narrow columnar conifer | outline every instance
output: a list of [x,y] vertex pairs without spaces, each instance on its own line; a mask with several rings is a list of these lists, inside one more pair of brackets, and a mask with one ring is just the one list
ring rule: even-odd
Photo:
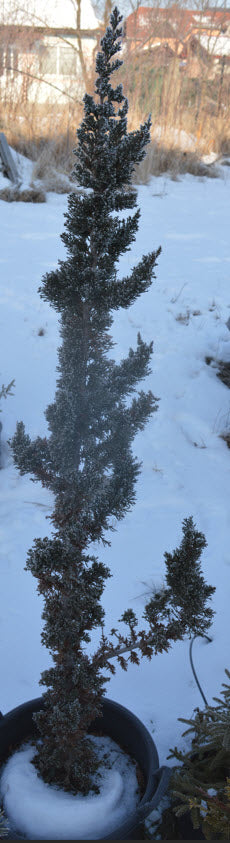
[[[96,61],[97,80],[94,98],[86,94],[84,98],[84,118],[78,131],[75,176],[83,191],[69,195],[63,238],[68,257],[58,267],[45,275],[39,292],[60,314],[61,346],[59,350],[58,378],[55,398],[45,411],[50,435],[31,441],[22,422],[18,423],[12,446],[15,462],[21,473],[28,473],[54,494],[53,537],[38,538],[29,552],[26,567],[38,579],[38,589],[44,598],[42,641],[52,655],[54,665],[43,673],[40,682],[47,688],[44,695],[45,709],[35,717],[41,737],[34,763],[45,781],[57,784],[67,791],[87,793],[91,785],[91,776],[97,768],[97,757],[86,735],[91,722],[100,712],[105,679],[101,668],[110,667],[110,653],[117,655],[124,668],[126,663],[118,647],[129,649],[131,661],[138,661],[135,647],[147,656],[169,647],[169,639],[174,640],[190,628],[184,621],[184,606],[172,607],[169,626],[165,627],[166,611],[157,598],[145,610],[150,629],[149,638],[143,631],[137,634],[135,614],[129,610],[122,616],[129,629],[129,637],[118,636],[118,645],[107,641],[103,632],[98,650],[91,659],[86,652],[92,628],[103,627],[104,612],[100,600],[110,570],[91,553],[90,544],[96,541],[106,542],[106,533],[115,519],[120,520],[135,502],[135,482],[141,467],[132,452],[131,443],[137,432],[143,429],[150,416],[157,408],[157,400],[150,391],[136,391],[139,383],[149,372],[152,343],[146,344],[138,333],[136,350],[130,349],[128,356],[117,364],[109,355],[113,345],[110,333],[113,311],[128,307],[150,286],[160,248],[145,255],[126,277],[118,278],[117,261],[130,247],[137,233],[140,213],[138,209],[122,218],[121,212],[135,209],[137,195],[132,183],[133,168],[143,159],[150,136],[150,117],[137,131],[127,132],[128,104],[120,85],[112,88],[111,77],[122,63],[116,56],[121,48],[121,17],[116,7],[113,12]],[[202,606],[205,613],[206,594]],[[171,592],[169,587],[167,594],[170,602]]]

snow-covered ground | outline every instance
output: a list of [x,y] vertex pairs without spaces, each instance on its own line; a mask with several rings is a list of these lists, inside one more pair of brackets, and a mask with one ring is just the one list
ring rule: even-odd
[[[136,505],[111,536],[111,548],[96,548],[99,557],[110,566],[114,577],[107,584],[103,600],[107,615],[108,629],[115,625],[125,608],[132,607],[140,616],[151,584],[161,582],[164,574],[164,552],[173,550],[181,541],[182,518],[192,515],[199,530],[205,533],[208,545],[203,555],[203,572],[208,583],[217,586],[212,605],[216,612],[212,629],[213,643],[197,639],[193,650],[196,669],[208,702],[219,693],[228,661],[229,639],[230,518],[229,494],[230,453],[220,434],[230,426],[230,391],[216,376],[215,369],[205,363],[205,357],[230,359],[230,334],[226,324],[230,314],[229,276],[230,272],[229,227],[229,169],[224,167],[220,178],[200,180],[188,175],[175,182],[165,177],[151,179],[150,185],[138,187],[138,198],[142,213],[139,233],[131,252],[122,258],[120,271],[126,273],[142,254],[162,244],[156,278],[151,289],[127,312],[118,312],[114,321],[115,357],[125,356],[130,346],[135,347],[137,331],[146,340],[154,339],[153,370],[146,383],[160,399],[159,407],[146,428],[135,440],[135,452],[143,462],[143,470],[138,481]],[[37,596],[35,580],[24,569],[27,552],[35,537],[50,534],[51,494],[15,470],[7,441],[14,432],[17,420],[23,420],[30,436],[43,435],[47,428],[43,413],[55,390],[57,350],[59,339],[57,315],[37,294],[42,275],[64,257],[65,251],[59,236],[63,229],[63,215],[67,206],[67,196],[48,194],[46,204],[0,203],[1,251],[0,327],[1,332],[0,382],[6,385],[15,378],[14,396],[1,401],[2,441],[2,469],[0,474],[1,552],[0,611],[0,666],[1,678],[0,709],[4,713],[23,702],[41,694],[39,674],[50,664],[50,656],[40,644],[42,600]],[[119,666],[107,689],[109,696],[132,710],[148,727],[156,743],[161,764],[165,764],[170,747],[184,745],[181,736],[183,728],[177,717],[192,717],[195,707],[203,705],[189,662],[189,642],[175,644],[169,652],[139,666],[130,665],[126,674]]]

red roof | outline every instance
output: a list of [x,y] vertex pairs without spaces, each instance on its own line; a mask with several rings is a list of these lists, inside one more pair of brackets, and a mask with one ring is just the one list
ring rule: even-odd
[[209,7],[201,12],[200,11],[181,8],[176,4],[166,8],[151,8],[142,6],[128,16],[126,20],[126,37],[131,40],[140,41],[148,40],[149,37],[165,37],[184,38],[196,30],[209,31],[212,29],[224,30],[230,23],[230,9],[221,10]]

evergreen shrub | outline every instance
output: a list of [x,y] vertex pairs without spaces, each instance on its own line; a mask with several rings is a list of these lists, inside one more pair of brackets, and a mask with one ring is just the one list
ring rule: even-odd
[[[6,398],[7,396],[8,395],[12,395],[11,389],[13,388],[15,384],[15,380],[14,379],[5,387],[3,383],[0,392],[0,401],[3,397]],[[0,408],[0,412],[2,412],[1,406]]]
[[[15,384],[15,380],[14,379],[5,387],[3,383],[0,392],[0,402],[3,397],[6,399],[7,396],[13,394],[11,391]],[[2,467],[1,460],[1,435],[2,427],[2,423],[0,420],[0,468]],[[2,411],[1,406],[0,408],[0,414]]]
[[[215,698],[216,706],[208,706],[203,710],[197,710],[194,720],[179,719],[190,727],[182,735],[194,734],[190,750],[186,752],[180,752],[176,747],[171,753],[170,758],[174,757],[183,765],[175,768],[171,782],[172,795],[175,803],[180,799],[181,804],[174,807],[176,816],[181,816],[189,811],[195,829],[202,828],[205,839],[230,840],[230,684],[223,683],[223,699]],[[226,675],[230,680],[230,672],[226,669]]]
[[[11,443],[15,462],[21,474],[28,473],[53,493],[52,536],[37,538],[29,551],[26,566],[37,579],[39,592],[44,599],[42,642],[52,654],[53,665],[42,674],[40,682],[45,687],[44,710],[35,716],[40,736],[34,763],[44,780],[58,785],[66,791],[87,793],[92,785],[92,775],[98,765],[94,749],[86,736],[91,723],[101,712],[104,686],[108,679],[104,671],[114,672],[113,657],[126,669],[128,660],[139,663],[138,653],[149,658],[155,653],[167,651],[172,642],[208,629],[213,613],[207,603],[214,589],[204,583],[200,567],[200,555],[206,544],[205,537],[195,529],[192,518],[184,519],[182,543],[173,554],[166,553],[166,584],[151,596],[144,610],[145,629],[139,628],[137,619],[132,609],[125,611],[121,619],[129,631],[123,635],[115,627],[107,638],[101,596],[111,570],[92,553],[94,542],[110,543],[106,535],[134,504],[136,482],[141,467],[132,452],[131,445],[137,431],[143,430],[150,416],[157,408],[157,400],[151,391],[138,390],[138,385],[149,372],[153,343],[147,344],[138,333],[136,348],[117,364],[109,355],[113,345],[110,333],[113,312],[128,307],[150,287],[160,248],[144,255],[128,276],[119,279],[117,266],[120,256],[129,250],[138,230],[140,211],[136,209],[137,192],[132,183],[133,168],[143,159],[150,136],[150,118],[137,130],[127,133],[128,103],[120,86],[112,87],[111,76],[123,64],[117,56],[122,44],[121,16],[115,7],[96,60],[95,99],[87,94],[84,98],[84,117],[77,134],[75,176],[83,191],[69,195],[63,238],[68,257],[44,276],[39,293],[60,315],[61,344],[59,354],[57,389],[54,400],[45,411],[50,435],[31,440],[20,421]],[[92,630],[98,627],[102,629],[99,647],[91,658],[87,650]]]

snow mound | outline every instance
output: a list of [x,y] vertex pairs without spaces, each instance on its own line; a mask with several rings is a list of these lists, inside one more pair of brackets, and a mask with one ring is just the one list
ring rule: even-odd
[[11,147],[10,146],[10,150],[15,164],[17,168],[20,184],[21,189],[27,189],[30,185],[32,177],[32,173],[34,165],[34,162]]
[[57,787],[48,785],[39,777],[35,768],[31,762],[36,750],[31,744],[25,744],[7,761],[1,778],[0,791],[6,813],[10,821],[13,830],[25,834],[31,839],[98,839],[113,830],[130,813],[134,811],[139,800],[135,765],[113,740],[107,737],[100,738],[92,736],[89,738],[96,744],[99,757],[102,759],[102,766],[94,779],[100,788],[100,793],[96,794],[92,791],[86,796],[69,794]]

